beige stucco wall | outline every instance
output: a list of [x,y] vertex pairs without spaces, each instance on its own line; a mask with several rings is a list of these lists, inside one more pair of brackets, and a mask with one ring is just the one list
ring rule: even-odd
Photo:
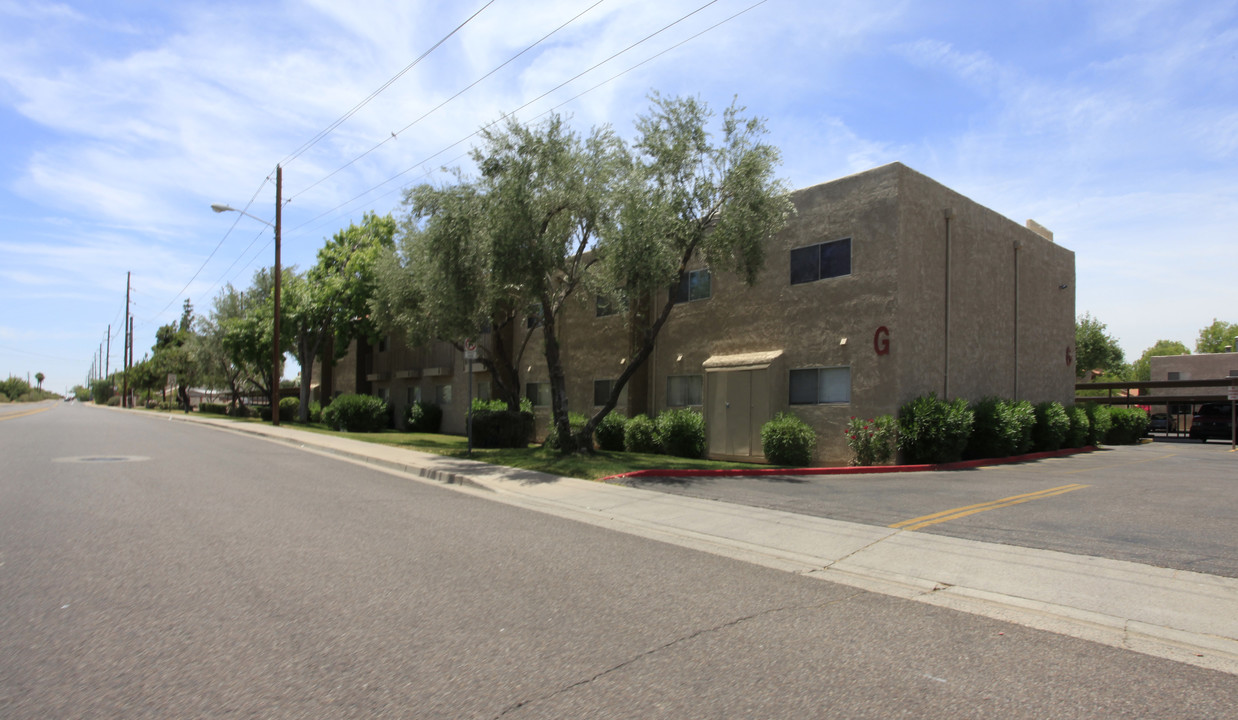
[[[1073,351],[1074,327],[1074,253],[900,164],[896,163],[798,191],[791,197],[798,211],[784,230],[768,242],[764,268],[751,288],[735,275],[713,272],[711,298],[677,305],[660,335],[655,352],[630,386],[626,404],[617,410],[629,415],[646,408],[652,415],[667,408],[667,377],[677,375],[702,375],[706,404],[722,369],[705,369],[734,356],[765,353],[773,357],[766,372],[757,374],[760,407],[771,415],[788,408],[816,428],[820,463],[845,463],[849,458],[843,431],[849,417],[894,414],[902,403],[929,391],[972,399],[988,395],[1071,402],[1074,382]],[[618,378],[632,347],[627,313],[596,318],[594,296],[581,291],[561,313],[560,337],[572,411],[592,414],[594,380]],[[433,399],[435,382],[453,382],[453,403],[445,409],[444,430],[463,433],[466,375],[459,357],[452,376],[401,381],[394,377],[401,367],[418,361],[393,337],[392,350],[374,355],[375,388],[388,387],[400,418],[408,382],[421,382],[425,399]],[[852,393],[849,403],[788,406],[788,373],[792,369],[849,366]],[[790,285],[790,251],[797,247],[851,238],[851,275]],[[541,332],[536,330],[521,364],[522,384],[547,381]],[[949,388],[945,372],[946,208],[952,209]],[[537,408],[538,436],[544,436],[550,408]],[[652,305],[658,309],[666,298],[663,291]]]
[[[897,164],[901,182],[898,300],[900,325],[891,344],[900,366],[900,403],[931,391],[942,397],[975,399],[986,396],[1070,403],[1073,397],[1075,284],[1074,253],[913,170]],[[954,215],[949,221],[949,332],[946,321],[947,209]]]

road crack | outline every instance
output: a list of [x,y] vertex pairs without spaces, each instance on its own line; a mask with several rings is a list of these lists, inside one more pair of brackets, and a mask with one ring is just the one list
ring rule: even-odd
[[585,679],[575,682],[539,697],[524,700],[511,704],[494,717],[497,720],[512,712],[533,704],[548,700],[595,682],[611,674],[657,654],[703,636],[733,628],[756,619],[779,613],[803,610],[823,610],[832,606],[848,602],[867,593],[863,591],[857,591],[846,596],[822,603],[803,605],[794,605],[767,609],[710,627],[697,630],[689,634],[676,638],[661,645],[641,653]]

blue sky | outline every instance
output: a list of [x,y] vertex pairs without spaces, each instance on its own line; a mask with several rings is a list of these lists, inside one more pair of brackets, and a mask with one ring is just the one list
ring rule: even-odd
[[[204,314],[225,282],[246,288],[255,269],[272,261],[271,232],[257,221],[208,209],[217,201],[274,219],[273,167],[284,161],[284,263],[308,266],[324,239],[369,211],[398,212],[402,187],[445,178],[439,167],[464,165],[469,133],[507,112],[527,121],[555,107],[581,129],[608,122],[627,138],[649,91],[699,95],[720,111],[734,97],[768,122],[770,140],[784,152],[783,174],[793,188],[807,186],[898,160],[1018,222],[1034,217],[1077,255],[1077,308],[1102,320],[1132,360],[1159,338],[1193,342],[1214,317],[1238,322],[1238,284],[1232,278],[1238,205],[1238,1],[1114,1],[900,2],[769,0],[726,22],[757,0],[512,0],[443,2],[302,0],[187,3],[137,0],[71,3],[0,0],[0,375],[46,373],[45,386],[58,392],[83,381],[111,324],[113,368],[119,367],[126,272],[132,272],[137,357],[150,350],[157,327],[177,319],[186,296]],[[305,152],[297,151],[484,6],[475,18]],[[429,111],[578,14],[578,18],[442,108]],[[694,11],[689,17],[557,90],[567,80]]]

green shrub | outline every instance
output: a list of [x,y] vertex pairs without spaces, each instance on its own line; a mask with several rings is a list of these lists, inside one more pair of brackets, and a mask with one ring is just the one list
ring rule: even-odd
[[0,403],[6,403],[10,402],[9,398],[4,392],[0,391]]
[[627,419],[622,413],[612,411],[605,416],[595,429],[595,439],[598,446],[601,450],[614,452],[624,450],[624,442]]
[[[572,435],[576,435],[583,427],[587,421],[586,417],[580,413],[570,412],[568,413],[569,431]],[[562,450],[557,429],[552,418],[545,442],[544,447],[555,450]]]
[[107,406],[112,407],[119,407],[121,404],[121,400],[120,396],[113,395],[107,398],[106,401]]
[[1111,416],[1111,407],[1090,402],[1084,404],[1084,409],[1087,415],[1090,426],[1087,442],[1088,445],[1099,446],[1105,439],[1112,425]]
[[[408,407],[405,418],[407,432],[438,433],[441,427],[443,413],[441,407],[435,404],[418,401]],[[324,412],[324,421],[330,408],[329,406]]]
[[[96,380],[91,385],[91,397],[96,405],[109,404],[109,400],[114,395],[112,386],[110,382],[106,380]],[[8,393],[10,397],[17,397],[12,392]],[[119,399],[116,404],[119,405]]]
[[967,445],[973,428],[974,416],[966,401],[961,398],[948,402],[938,399],[934,393],[913,400],[900,407],[898,448],[903,452],[907,462],[912,464],[953,462],[960,460]]
[[199,411],[203,414],[216,414],[223,415],[227,414],[228,406],[221,403],[210,403],[202,402],[199,407]]
[[972,404],[971,409],[974,416],[973,430],[965,451],[965,456],[973,459],[1006,457],[1025,453],[1031,448],[1035,419],[1034,409],[1030,402],[1007,400],[987,396]]
[[252,408],[243,404],[239,404],[232,406],[228,406],[227,411],[227,415],[238,418],[251,418],[257,416],[257,412]]
[[854,466],[870,466],[888,462],[893,453],[896,423],[893,417],[888,414],[874,418],[864,419],[852,416],[845,431],[848,446],[854,455],[850,463]]
[[280,422],[289,423],[296,421],[299,417],[300,402],[299,398],[291,397],[280,398],[279,407],[279,412]]
[[773,464],[785,466],[804,467],[812,463],[816,445],[816,435],[812,428],[795,415],[783,411],[764,424],[761,429],[762,450],[766,459]]
[[474,410],[472,414],[472,437],[474,446],[484,448],[526,448],[534,433],[534,415],[530,412],[514,412],[506,409],[506,405],[502,403],[504,410]]
[[308,421],[311,423],[322,423],[322,417],[323,409],[320,403],[316,401],[311,401],[308,412]]
[[662,449],[660,445],[657,429],[653,421],[644,414],[640,414],[627,421],[624,434],[624,449],[629,452],[653,454],[661,453]]
[[1066,410],[1070,423],[1064,447],[1077,448],[1084,447],[1088,442],[1091,424],[1085,409],[1080,405],[1073,405]]
[[[474,412],[486,410],[493,411],[504,411],[508,410],[508,406],[505,401],[498,399],[483,400],[475,397],[472,401],[472,408]],[[533,412],[532,402],[527,397],[522,397],[519,404],[520,412]]]
[[660,443],[666,454],[677,457],[692,458],[700,458],[704,456],[706,439],[704,418],[700,413],[686,408],[665,411],[657,417],[655,423]]
[[388,427],[390,418],[388,404],[373,395],[345,394],[337,398],[323,412],[323,420],[332,430],[351,432],[379,432]]
[[1063,447],[1070,430],[1070,420],[1068,414],[1061,404],[1054,401],[1048,401],[1037,404],[1034,409],[1035,415],[1035,425],[1033,431],[1033,448],[1038,452],[1055,451]]
[[1105,437],[1105,443],[1116,445],[1127,445],[1137,443],[1147,432],[1149,420],[1147,413],[1143,409],[1136,407],[1110,407],[1110,414],[1111,426]]

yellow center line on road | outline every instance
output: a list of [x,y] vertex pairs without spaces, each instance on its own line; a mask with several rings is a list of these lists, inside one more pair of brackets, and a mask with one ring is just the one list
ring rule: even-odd
[[1082,484],[1070,484],[1036,492],[1013,496],[989,502],[955,508],[915,518],[890,525],[888,527],[897,529],[914,530],[955,519],[990,510],[1002,508],[1034,500],[1051,497],[1086,488],[1091,486]]
[[55,405],[46,407],[0,415],[0,421],[15,419],[51,410]]

